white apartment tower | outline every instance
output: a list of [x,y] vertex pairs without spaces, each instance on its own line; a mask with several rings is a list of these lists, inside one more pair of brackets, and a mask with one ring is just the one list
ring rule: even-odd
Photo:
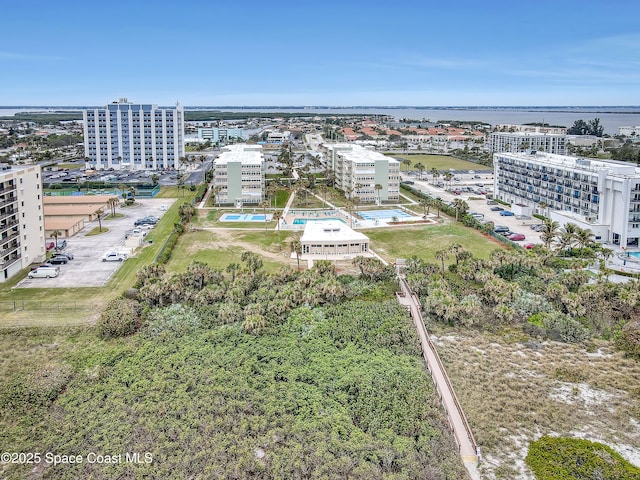
[[184,111],[182,106],[164,107],[148,104],[133,104],[123,98],[100,109],[88,109],[83,112],[85,156],[87,160],[87,168],[125,170],[159,170],[180,168],[180,159],[185,156],[184,139]]
[[494,194],[498,199],[511,203],[525,204],[563,224],[570,222],[578,224],[582,228],[589,228],[594,233],[597,240],[623,246],[637,246],[640,238],[640,169],[633,164],[622,162],[580,158],[539,152],[533,153],[512,153],[505,152],[494,154]]
[[[326,159],[336,176],[336,187],[340,189],[350,198],[357,197],[364,203],[374,203],[386,201],[399,201],[400,162],[390,157],[355,144],[338,143],[323,145],[327,151]],[[376,190],[376,184],[380,187]]]
[[46,257],[45,242],[44,220],[42,202],[42,182],[40,166],[14,167],[0,169],[0,282],[5,282],[32,263],[44,261]]
[[263,200],[265,188],[265,164],[261,145],[237,144],[224,147],[221,154],[214,162],[214,178],[213,185],[216,203],[225,204],[233,204],[239,207],[246,204],[258,204]]
[[551,134],[524,132],[493,132],[489,138],[489,150],[492,152],[508,152],[531,151],[543,151],[548,153],[564,155],[567,153],[567,144],[566,135],[562,134]]

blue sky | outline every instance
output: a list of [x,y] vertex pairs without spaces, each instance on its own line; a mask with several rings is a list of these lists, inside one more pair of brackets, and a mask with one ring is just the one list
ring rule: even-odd
[[184,105],[426,105],[640,105],[640,2],[634,0],[609,2],[585,0],[435,1],[322,0],[270,1],[119,1],[62,0],[58,2],[23,0],[3,3],[0,16],[0,105],[102,105],[121,97],[138,102],[166,105],[179,101]]

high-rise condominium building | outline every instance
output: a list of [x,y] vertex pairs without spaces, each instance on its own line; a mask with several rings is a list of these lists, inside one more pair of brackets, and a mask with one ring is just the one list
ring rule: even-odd
[[221,154],[214,162],[214,180],[213,185],[216,203],[225,204],[233,204],[240,206],[247,204],[257,204],[261,202],[264,196],[265,182],[265,164],[261,145],[237,144],[224,147]]
[[635,165],[622,162],[580,158],[539,152],[533,153],[512,153],[504,152],[494,154],[494,195],[499,199],[507,202],[527,205],[563,224],[570,222],[591,230],[597,240],[623,246],[637,246],[640,235],[640,170]]
[[338,144],[325,144],[326,153],[325,160],[335,173],[337,188],[341,189],[349,198],[358,197],[361,202],[368,203],[387,201],[395,201],[399,200],[400,162],[392,158],[358,145],[340,143]]
[[180,168],[180,159],[185,156],[184,141],[184,112],[182,106],[164,107],[148,104],[133,104],[123,98],[100,109],[88,109],[83,112],[85,154],[88,168],[126,170],[158,170]]
[[523,132],[493,132],[489,138],[489,150],[492,152],[508,152],[531,151],[543,151],[549,153],[564,155],[567,153],[567,144],[566,135],[562,134],[550,134]]
[[42,203],[42,182],[40,166],[14,167],[0,169],[0,282],[5,282],[33,262],[41,262],[46,258],[44,221]]

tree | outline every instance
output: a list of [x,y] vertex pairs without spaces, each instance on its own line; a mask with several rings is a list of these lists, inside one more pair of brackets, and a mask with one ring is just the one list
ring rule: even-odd
[[235,280],[237,272],[240,270],[240,265],[237,263],[230,263],[226,268],[226,272],[231,274],[232,275],[231,282],[232,284]]
[[192,204],[186,203],[179,207],[178,211],[181,219],[185,223],[190,223],[191,220],[196,213],[195,207]]
[[434,184],[436,183],[436,179],[439,178],[440,174],[437,168],[435,167],[434,166],[431,170],[432,178],[432,183]]
[[411,166],[412,162],[411,160],[407,158],[403,158],[402,161],[401,165],[405,165],[407,168],[404,169],[406,170]]
[[299,271],[300,268],[300,257],[302,253],[302,245],[300,241],[301,240],[294,240],[290,242],[290,249],[291,253],[295,253],[297,261],[297,265]]
[[280,231],[280,220],[282,217],[282,211],[276,210],[275,210],[273,214],[273,219],[276,221],[278,234],[278,240],[280,249],[282,248],[280,244],[281,240]]
[[99,208],[95,213],[96,213],[98,222],[99,222],[99,232],[102,232],[102,227],[101,223],[102,219],[102,215],[104,214],[104,210],[103,208]]
[[435,252],[434,256],[436,259],[441,261],[442,271],[442,275],[444,278],[445,272],[445,268],[444,261],[448,259],[450,255],[449,251],[445,249],[442,249]]
[[381,202],[380,199],[380,191],[383,188],[381,184],[375,184],[375,188],[377,195],[378,204],[379,206]]
[[463,200],[461,198],[457,198],[453,201],[453,205],[456,210],[456,220],[458,220],[458,217],[462,218],[467,212],[469,208],[468,204]]
[[423,207],[424,213],[424,218],[426,219],[429,213],[429,209],[431,205],[431,201],[426,198],[422,198],[419,200],[419,204]]
[[546,248],[550,248],[558,233],[559,223],[548,219],[544,219],[543,226],[542,225],[540,238],[543,242]]
[[454,176],[453,174],[449,172],[445,172],[444,175],[444,180],[449,184],[449,188],[451,188],[451,182]]
[[414,165],[414,168],[418,171],[420,180],[422,180],[422,173],[425,169],[425,166],[420,162],[419,162]]
[[576,241],[580,247],[580,256],[582,256],[584,247],[591,244],[594,240],[595,236],[590,229],[586,229],[578,228],[575,234]]
[[259,204],[259,207],[263,208],[264,221],[265,227],[265,235],[267,232],[267,220],[266,209],[268,205],[268,202],[265,200]]
[[58,230],[55,230],[51,233],[51,237],[55,239],[55,247],[57,250],[58,245],[57,241],[59,236],[63,235],[62,234],[62,232]]

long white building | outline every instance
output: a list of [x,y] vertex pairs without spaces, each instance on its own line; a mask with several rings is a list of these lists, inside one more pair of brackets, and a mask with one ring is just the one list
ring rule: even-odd
[[133,104],[123,98],[100,109],[88,109],[83,112],[84,126],[84,142],[87,167],[92,169],[141,170],[177,169],[181,167],[180,160],[185,156],[184,137],[184,111],[182,106],[168,107],[160,107],[150,104]]
[[42,201],[42,179],[40,166],[32,166],[3,168],[0,172],[0,282],[5,282],[14,276],[32,263],[44,261],[46,257],[44,219]]
[[[340,143],[336,144],[325,144],[326,153],[325,160],[336,174],[336,187],[340,189],[350,198],[357,197],[364,203],[372,203],[399,200],[400,168],[400,162],[393,158],[354,144]],[[376,185],[380,185],[381,189],[375,189]]]
[[567,154],[567,144],[566,135],[562,134],[548,134],[528,132],[494,132],[489,137],[489,143],[488,147],[491,152],[515,152],[531,150],[563,155]]
[[214,162],[214,176],[213,185],[216,203],[223,204],[235,204],[238,208],[245,204],[258,204],[263,200],[265,188],[265,164],[261,145],[237,144],[224,147],[221,154]]
[[569,222],[576,223],[582,228],[590,228],[594,233],[597,240],[623,246],[637,246],[640,235],[640,170],[635,165],[623,162],[588,159],[539,152],[533,153],[512,153],[505,152],[494,154],[494,194],[498,199],[511,203],[527,205],[563,224]]

